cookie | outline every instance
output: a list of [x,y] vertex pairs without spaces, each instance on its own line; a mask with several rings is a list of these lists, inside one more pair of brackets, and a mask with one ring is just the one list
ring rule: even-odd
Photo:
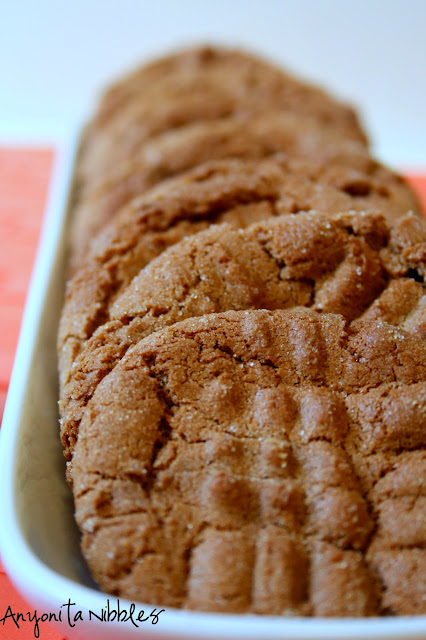
[[[426,410],[426,342],[421,338],[383,322],[359,322],[356,328],[347,327],[343,316],[300,309],[233,311],[184,320],[141,340],[99,384],[82,421],[74,459],[74,495],[84,554],[97,583],[108,593],[161,606],[234,613],[330,616],[406,615],[426,613],[424,597],[425,557],[424,500],[425,493],[424,418]],[[382,460],[379,480],[362,463],[380,455]]]
[[158,63],[153,73],[153,67],[143,68],[120,82],[106,94],[101,102],[98,113],[87,131],[79,164],[79,174],[81,182],[86,182],[93,173],[113,166],[121,159],[129,156],[151,137],[167,130],[174,129],[194,121],[211,121],[225,116],[250,113],[271,108],[286,110],[315,117],[321,124],[332,124],[348,138],[355,139],[366,145],[366,137],[352,108],[338,101],[316,87],[301,81],[256,57],[246,53],[232,50],[204,47],[178,53]]
[[225,87],[235,96],[248,98],[255,93],[278,102],[280,107],[302,113],[313,114],[324,123],[336,122],[347,136],[365,142],[366,138],[353,109],[349,106],[340,102],[318,87],[302,81],[273,64],[248,52],[220,47],[202,46],[181,50],[142,66],[126,76],[107,89],[101,99],[94,121],[97,127],[109,126],[114,119],[120,119],[123,113],[143,99],[148,92],[155,96],[161,95],[171,87],[179,94],[186,93],[189,87],[193,87],[195,77],[206,87],[211,83]]
[[64,307],[60,322],[58,343],[61,386],[67,381],[70,369],[84,341],[92,335],[98,326],[109,320],[109,309],[114,300],[141,269],[164,250],[184,237],[205,229],[214,223],[227,222],[239,228],[264,219],[313,209],[329,212],[372,209],[382,210],[383,200],[377,200],[375,194],[360,196],[348,195],[344,187],[340,190],[292,173],[287,164],[277,157],[261,161],[222,160],[204,164],[178,177],[162,183],[145,196],[130,202],[95,239],[85,263],[68,283]]
[[180,50],[158,59],[133,71],[107,89],[101,99],[95,119],[97,126],[106,126],[115,118],[120,118],[122,113],[133,103],[138,103],[147,91],[163,91],[176,79],[176,88],[180,81],[185,87],[185,81],[191,82],[194,76],[200,77],[202,82],[212,82],[226,86],[238,79],[240,85],[234,88],[235,93],[240,92],[266,94],[279,101],[281,107],[302,113],[312,113],[325,123],[337,122],[348,137],[365,141],[365,135],[352,108],[340,102],[318,87],[304,82],[268,61],[245,51],[221,47],[202,46]]
[[[217,225],[181,241],[164,252],[138,273],[109,309],[109,321],[99,327],[84,344],[70,371],[70,375],[61,393],[61,434],[66,458],[71,459],[82,415],[99,382],[111,371],[131,346],[151,333],[189,317],[230,310],[249,309],[283,309],[303,305],[322,312],[341,313],[350,323],[358,318],[385,319],[393,324],[406,327],[426,338],[426,293],[424,285],[406,274],[413,272],[407,264],[406,273],[393,275],[389,266],[389,250],[394,252],[389,228],[380,216],[365,213],[339,214],[301,213],[297,215],[274,218],[241,230],[235,230],[227,224]],[[68,478],[72,481],[72,466],[68,464]],[[426,238],[426,222],[422,230]]]
[[361,143],[349,140],[333,127],[321,125],[313,118],[290,112],[270,112],[243,117],[231,117],[211,122],[191,124],[155,137],[139,147],[131,159],[125,158],[109,171],[97,171],[81,196],[73,214],[73,225],[71,231],[72,268],[81,263],[86,253],[89,239],[127,202],[163,180],[178,174],[206,161],[231,157],[240,158],[261,158],[277,152],[284,152],[291,158],[310,162],[293,163],[292,169],[313,178],[321,175],[322,182],[345,189],[350,194],[374,193],[379,197],[386,198],[386,215],[391,219],[408,210],[419,211],[419,206],[413,193],[400,177],[373,160]]
[[[235,309],[261,308],[274,309],[305,305],[318,311],[340,313],[351,323],[358,318],[380,320],[408,329],[426,339],[426,289],[415,275],[413,264],[408,263],[395,274],[392,262],[398,254],[402,227],[414,227],[417,239],[426,235],[426,223],[410,215],[402,219],[394,229],[388,227],[380,216],[365,213],[339,214],[300,213],[297,217],[289,216],[269,220],[238,231],[225,224],[216,226],[181,241],[164,252],[137,275],[110,308],[110,321],[103,325],[86,341],[71,370],[70,377],[61,394],[61,432],[66,458],[71,459],[82,415],[99,382],[111,371],[131,346],[154,331],[189,317]],[[68,465],[68,477],[71,482],[72,466]],[[418,266],[420,272],[426,263],[423,259]]]

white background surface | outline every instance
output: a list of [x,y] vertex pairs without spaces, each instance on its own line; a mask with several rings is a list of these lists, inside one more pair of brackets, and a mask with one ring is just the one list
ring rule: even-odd
[[426,167],[426,0],[233,0],[116,0],[12,0],[0,0],[0,144],[35,142],[59,144],[78,122],[87,117],[102,86],[121,72],[143,60],[182,45],[209,41],[247,47],[278,61],[293,71],[326,86],[337,94],[358,104],[372,139],[374,152],[384,161],[400,168]]

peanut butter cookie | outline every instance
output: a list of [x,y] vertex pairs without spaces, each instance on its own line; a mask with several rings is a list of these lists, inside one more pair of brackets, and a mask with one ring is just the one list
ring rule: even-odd
[[314,209],[327,212],[375,210],[381,212],[385,207],[386,197],[378,198],[374,192],[361,195],[348,194],[344,185],[339,189],[294,173],[288,163],[276,157],[260,161],[224,160],[204,164],[178,177],[162,183],[144,196],[133,200],[95,238],[85,263],[68,283],[65,303],[60,324],[58,340],[61,386],[68,380],[71,367],[83,344],[99,326],[109,320],[110,306],[137,273],[155,257],[180,240],[207,228],[214,223],[228,222],[238,229],[268,218]]
[[332,124],[346,136],[366,144],[366,138],[354,110],[313,85],[306,83],[253,55],[240,51],[222,48],[202,47],[181,51],[136,71],[109,89],[101,100],[98,112],[87,130],[80,165],[80,175],[85,178],[98,168],[112,166],[117,158],[126,156],[149,138],[163,131],[180,127],[190,122],[209,121],[233,114],[244,114],[271,108],[285,110],[313,116],[322,124]]
[[416,335],[383,322],[361,320],[355,328],[347,327],[343,316],[303,309],[233,311],[184,320],[141,340],[99,384],[82,421],[74,459],[74,490],[77,520],[83,534],[83,552],[101,589],[119,596],[160,605],[212,611],[282,615],[354,616],[426,614],[424,596],[426,568],[424,515],[425,485],[426,342]]
[[342,188],[352,195],[376,194],[377,199],[387,203],[383,211],[390,220],[409,210],[419,212],[420,208],[412,191],[401,178],[372,159],[363,145],[348,139],[332,126],[321,125],[313,118],[296,113],[272,111],[244,117],[230,117],[210,122],[195,123],[158,135],[139,147],[130,158],[124,157],[109,170],[102,170],[98,168],[82,193],[74,210],[70,244],[73,270],[85,259],[89,239],[127,202],[160,182],[209,160],[228,158],[254,159],[269,156],[277,152],[283,152],[289,156],[293,171],[318,180],[321,175],[321,182]]

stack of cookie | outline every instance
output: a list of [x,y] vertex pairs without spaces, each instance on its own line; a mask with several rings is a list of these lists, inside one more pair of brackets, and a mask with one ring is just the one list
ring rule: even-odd
[[59,331],[61,433],[85,558],[101,589],[126,598],[159,605],[213,611],[305,616],[404,615],[426,613],[425,443],[426,393],[426,224],[414,195],[400,177],[373,159],[354,110],[252,55],[223,49],[201,48],[183,51],[141,68],[108,90],[85,133],[79,160],[71,235],[70,275]]

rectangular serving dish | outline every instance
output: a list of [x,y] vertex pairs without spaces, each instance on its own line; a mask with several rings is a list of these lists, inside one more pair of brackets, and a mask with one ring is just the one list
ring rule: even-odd
[[[117,609],[117,598],[100,592],[91,579],[79,549],[79,533],[74,522],[72,496],[64,480],[65,464],[59,439],[57,400],[56,334],[64,292],[67,222],[78,136],[57,158],[43,231],[27,303],[0,436],[0,550],[3,564],[15,585],[39,617],[46,613],[68,638],[119,639],[150,638],[154,640],[308,640],[376,640],[383,639],[406,640],[426,638],[426,616],[390,618],[350,619],[312,619],[202,613],[169,609],[163,610],[154,625],[155,616],[148,617],[154,606],[135,603],[133,622],[129,615],[132,603],[120,598],[119,607],[127,611],[127,621],[100,620],[109,603],[111,609]],[[145,609],[146,622],[136,621],[140,609]],[[41,619],[39,636],[43,639],[43,623]]]

